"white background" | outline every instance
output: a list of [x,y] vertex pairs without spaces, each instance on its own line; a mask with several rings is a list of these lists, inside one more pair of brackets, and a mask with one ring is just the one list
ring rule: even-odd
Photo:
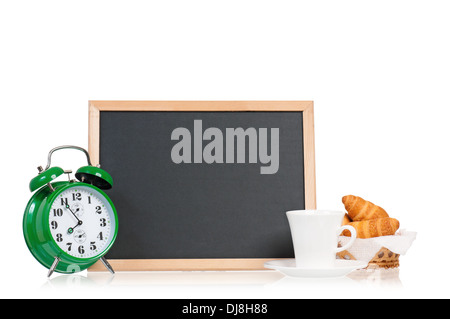
[[[197,298],[310,298],[321,297],[392,298],[413,297],[448,298],[450,281],[447,268],[449,261],[448,244],[450,219],[449,190],[450,43],[449,38],[450,25],[448,1],[283,1],[147,1],[1,1],[0,6],[0,119],[1,165],[0,298],[88,297]],[[393,280],[343,278],[335,280],[288,280],[276,272],[251,272],[138,273],[92,276],[86,272],[73,276],[54,275],[50,281],[46,279],[47,271],[29,253],[22,235],[22,212],[31,194],[28,189],[29,180],[37,174],[37,165],[45,166],[48,151],[57,145],[72,144],[88,148],[88,100],[314,100],[315,106],[317,208],[343,209],[341,197],[348,194],[359,195],[381,206],[401,222],[401,228],[419,232],[417,238],[407,255],[400,258],[401,265]],[[76,169],[86,162],[82,155],[68,151],[69,156],[56,153],[53,161],[66,169]]]

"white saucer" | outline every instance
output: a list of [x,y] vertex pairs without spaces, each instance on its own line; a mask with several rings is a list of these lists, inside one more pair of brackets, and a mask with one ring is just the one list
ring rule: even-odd
[[342,277],[348,274],[354,270],[367,267],[368,263],[366,262],[355,260],[336,260],[334,267],[326,268],[316,268],[296,267],[295,259],[285,259],[281,260],[275,260],[267,262],[263,265],[267,268],[277,270],[286,275],[291,277],[314,278]]

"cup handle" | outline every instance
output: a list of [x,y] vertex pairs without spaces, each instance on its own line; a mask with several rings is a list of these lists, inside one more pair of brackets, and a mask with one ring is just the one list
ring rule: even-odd
[[349,225],[347,225],[340,227],[338,230],[338,235],[342,233],[343,230],[349,230],[351,233],[351,238],[350,240],[345,246],[336,248],[336,252],[341,252],[345,250],[346,250],[352,246],[355,241],[357,237],[357,233],[355,228],[353,226]]

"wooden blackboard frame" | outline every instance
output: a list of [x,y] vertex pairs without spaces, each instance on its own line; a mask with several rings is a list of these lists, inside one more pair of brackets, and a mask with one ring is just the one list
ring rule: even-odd
[[[315,149],[314,130],[314,118],[313,101],[99,101],[89,101],[89,134],[88,147],[92,165],[99,165],[100,149],[100,117],[102,111],[140,111],[151,112],[169,111],[184,112],[191,111],[224,112],[229,111],[236,112],[243,111],[247,112],[251,111],[268,112],[298,111],[303,113],[304,170],[305,202],[305,209],[316,209]],[[241,258],[237,259],[229,258],[216,258],[214,259],[112,259],[108,261],[116,271],[160,271],[219,270],[264,270],[264,263],[273,259],[259,258]],[[89,271],[105,271],[104,266],[99,262],[89,268]]]

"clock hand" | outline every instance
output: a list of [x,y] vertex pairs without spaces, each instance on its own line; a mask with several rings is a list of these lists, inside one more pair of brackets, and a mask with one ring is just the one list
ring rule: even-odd
[[71,209],[69,205],[67,204],[66,203],[66,207],[72,214],[77,220],[80,224],[80,222],[82,223],[78,217],[76,215]]
[[75,226],[68,229],[68,233],[71,234],[73,233],[74,229],[82,224],[82,221],[79,221]]
[[72,214],[77,220],[78,222],[76,226],[75,224],[75,226],[68,229],[68,233],[71,234],[72,234],[75,228],[83,224],[83,223],[76,215],[71,209],[69,205],[67,204],[66,203],[66,208],[69,209],[69,210]]

